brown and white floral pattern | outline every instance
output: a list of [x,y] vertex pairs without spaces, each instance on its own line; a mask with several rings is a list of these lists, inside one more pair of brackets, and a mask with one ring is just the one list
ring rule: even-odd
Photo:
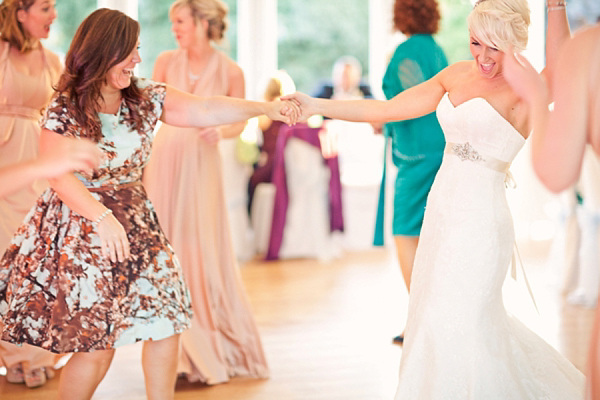
[[[1,339],[15,343],[28,343],[59,353],[108,349],[142,340],[160,340],[189,328],[191,313],[191,304],[180,267],[171,247],[160,228],[154,209],[141,184],[123,188],[91,192],[95,197],[110,209],[125,228],[130,242],[131,256],[127,261],[113,263],[102,255],[95,224],[69,209],[51,188],[43,193],[16,233],[9,248],[0,261],[0,312],[5,326]],[[103,138],[98,145],[107,153],[107,163],[90,175],[77,174],[87,187],[95,187],[139,181],[143,167],[149,158],[154,126],[161,114],[165,93],[164,85],[138,79],[137,84],[145,90],[152,105],[149,112],[143,112],[144,126],[140,131],[133,131],[131,116],[124,102],[118,115],[101,115]],[[67,136],[84,136],[74,120],[67,115],[62,99],[56,99],[49,108],[44,123],[46,128]]]

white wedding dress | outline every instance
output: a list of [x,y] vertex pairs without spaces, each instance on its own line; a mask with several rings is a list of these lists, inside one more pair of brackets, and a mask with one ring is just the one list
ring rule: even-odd
[[475,98],[455,107],[446,93],[438,105],[437,114],[447,142],[446,153],[429,195],[412,277],[410,301],[396,400],[495,400],[546,399],[567,400],[583,398],[584,376],[567,360],[542,339],[508,314],[503,305],[502,288],[511,260],[515,240],[513,224],[505,193],[505,179],[509,164],[525,143],[525,139],[484,98]]

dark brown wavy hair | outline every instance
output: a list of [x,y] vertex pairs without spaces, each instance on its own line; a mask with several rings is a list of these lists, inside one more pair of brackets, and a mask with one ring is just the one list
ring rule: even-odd
[[38,41],[32,38],[29,34],[22,26],[17,17],[18,10],[28,11],[31,6],[35,3],[35,0],[4,0],[0,5],[0,31],[1,39],[9,43],[9,45],[17,49],[23,53],[30,51],[37,45]]
[[[103,8],[93,12],[81,23],[76,32],[65,60],[65,69],[56,88],[59,98],[65,99],[65,106],[73,115],[76,121],[86,132],[81,135],[97,141],[102,138],[101,123],[97,115],[103,103],[101,89],[107,82],[107,72],[115,65],[127,58],[136,47],[140,31],[140,24],[120,11]],[[151,107],[144,92],[136,85],[136,79],[132,77],[131,86],[121,90],[121,94],[131,114],[132,120],[132,129],[137,130],[143,126],[140,107],[145,110]]]
[[437,0],[396,0],[394,6],[394,15],[393,20],[395,29],[405,34],[434,34],[438,32],[439,28],[440,15]]

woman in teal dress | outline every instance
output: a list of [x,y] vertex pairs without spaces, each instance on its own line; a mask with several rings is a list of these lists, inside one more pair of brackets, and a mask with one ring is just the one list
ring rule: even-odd
[[[410,283],[414,259],[424,215],[426,200],[437,171],[441,164],[445,143],[443,134],[434,112],[419,118],[385,124],[384,129],[386,140],[386,152],[390,138],[392,143],[392,159],[398,169],[395,186],[393,228],[398,260],[407,289],[410,293]],[[438,31],[440,16],[436,0],[396,0],[394,7],[394,27],[408,38],[397,47],[384,75],[382,88],[388,100],[399,93],[431,78],[448,65],[444,52],[431,36]],[[385,164],[381,188],[374,245],[383,245],[383,219],[385,178]],[[404,338],[402,334],[394,338],[395,343],[402,344]]]

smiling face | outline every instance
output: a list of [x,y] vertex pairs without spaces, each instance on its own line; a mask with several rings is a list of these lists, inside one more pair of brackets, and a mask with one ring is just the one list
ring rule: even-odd
[[477,65],[478,70],[482,77],[492,79],[502,75],[504,53],[496,48],[487,45],[478,39],[473,35],[470,36],[470,51]]
[[174,9],[171,14],[170,17],[172,25],[172,30],[179,47],[184,48],[189,48],[197,42],[199,34],[199,28],[192,14],[190,7],[186,6],[181,6]]
[[50,31],[50,27],[56,18],[57,14],[54,0],[37,0],[26,10],[18,10],[17,14],[17,18],[24,30],[34,39],[44,39],[48,37]]
[[133,74],[133,70],[137,64],[141,62],[141,58],[139,54],[139,40],[136,47],[126,58],[109,69],[106,76],[106,86],[111,89],[120,90],[124,89],[130,86]]

